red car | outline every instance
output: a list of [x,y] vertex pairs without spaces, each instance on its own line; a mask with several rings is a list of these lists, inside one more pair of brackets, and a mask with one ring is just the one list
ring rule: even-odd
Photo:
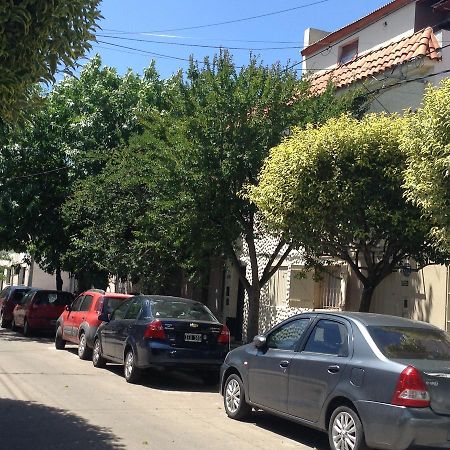
[[20,285],[15,286],[9,286],[3,289],[0,293],[0,326],[5,328],[10,326],[12,321],[13,315],[13,311],[16,305],[22,298],[31,288],[26,286]]
[[28,336],[34,331],[51,331],[55,329],[56,322],[58,318],[64,310],[67,305],[70,305],[74,297],[72,293],[64,291],[32,289],[26,294],[14,308],[12,322],[12,329],[22,328],[24,335]]
[[100,314],[109,314],[124,300],[130,297],[130,295],[114,293],[106,293],[102,290],[93,289],[80,294],[74,301],[61,315],[58,319],[56,326],[55,347],[58,349],[64,349],[66,342],[78,344],[78,354],[81,359],[89,359],[91,356],[94,339],[97,329],[101,322],[97,319]]

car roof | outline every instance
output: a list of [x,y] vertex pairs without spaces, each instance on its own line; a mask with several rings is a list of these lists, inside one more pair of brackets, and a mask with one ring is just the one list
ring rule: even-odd
[[[111,298],[121,298],[119,299],[125,298],[129,298],[133,296],[130,294],[117,293],[105,292],[106,293],[102,294],[103,296]],[[91,291],[86,291],[89,292]]]
[[327,316],[332,315],[345,318],[362,323],[365,327],[372,326],[390,326],[407,327],[422,328],[439,329],[433,325],[422,321],[414,320],[396,316],[382,314],[358,312],[342,311],[313,311],[314,314]]

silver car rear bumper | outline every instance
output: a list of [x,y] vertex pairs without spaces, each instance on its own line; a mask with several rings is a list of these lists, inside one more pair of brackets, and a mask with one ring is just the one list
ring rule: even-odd
[[423,446],[429,449],[433,447],[438,448],[450,448],[450,416],[437,415],[429,408],[409,408],[396,406],[388,404],[366,401],[359,401],[355,403],[363,425],[368,446],[383,449],[403,450],[413,446]]

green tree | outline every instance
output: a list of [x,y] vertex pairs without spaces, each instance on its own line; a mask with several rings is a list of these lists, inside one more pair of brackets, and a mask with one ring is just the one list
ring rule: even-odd
[[433,223],[432,235],[437,245],[443,250],[450,252],[450,113],[450,79],[444,79],[438,87],[428,86],[424,98],[423,106],[414,113],[408,116],[401,141],[402,148],[407,152],[408,158],[405,183],[407,198],[419,207],[422,211]]
[[59,0],[18,0],[14,1],[1,1],[0,6],[0,120],[9,122],[18,116],[34,93],[33,87],[36,83],[47,82],[54,82],[54,76],[58,69],[64,70],[74,69],[76,61],[91,47],[89,41],[95,39],[94,34],[100,14],[98,8],[99,0],[73,0],[69,1]]
[[[262,261],[262,255],[258,255],[256,242],[262,231],[258,224],[257,207],[241,194],[245,185],[257,182],[257,177],[270,148],[279,143],[293,125],[322,122],[330,117],[349,110],[361,112],[361,97],[356,94],[336,98],[331,88],[321,97],[310,97],[307,91],[308,83],[298,79],[295,70],[290,70],[279,65],[265,67],[253,57],[246,67],[237,68],[228,52],[223,52],[211,61],[207,60],[202,64],[191,64],[181,88],[181,114],[189,146],[186,150],[185,165],[179,165],[184,174],[183,190],[188,192],[194,206],[189,213],[189,223],[194,224],[197,235],[193,245],[210,245],[210,251],[225,255],[235,264],[248,296],[249,302],[247,338],[251,338],[258,332],[260,291],[287,256],[292,247],[283,232],[272,235],[277,241],[274,251]],[[251,268],[251,277],[247,278],[240,268],[240,241],[244,242],[248,249]]]
[[[71,192],[75,181],[100,171],[113,150],[127,142],[132,133],[140,129],[136,115],[141,101],[145,103],[150,94],[143,86],[143,79],[131,72],[121,77],[113,68],[101,68],[101,59],[96,58],[82,70],[79,78],[69,77],[60,82],[43,100],[42,108],[31,113],[24,127],[4,131],[0,153],[0,240],[2,247],[29,252],[48,273],[56,273],[57,287],[61,288],[62,280],[60,276],[61,269],[74,270],[64,259],[72,230],[66,228],[61,213],[61,207]],[[151,67],[146,75],[149,84],[156,74]]]
[[373,292],[378,284],[401,264],[402,260],[412,258],[421,266],[433,262],[440,262],[446,256],[435,252],[428,238],[430,225],[418,208],[406,201],[403,186],[403,173],[406,166],[406,154],[399,146],[403,119],[381,115],[368,115],[359,121],[344,115],[337,119],[331,119],[319,128],[296,129],[294,133],[281,144],[273,149],[261,173],[258,186],[250,188],[250,196],[263,213],[269,226],[292,237],[296,245],[304,248],[312,264],[319,263],[322,256],[330,256],[347,262],[363,285],[360,310],[369,311]]

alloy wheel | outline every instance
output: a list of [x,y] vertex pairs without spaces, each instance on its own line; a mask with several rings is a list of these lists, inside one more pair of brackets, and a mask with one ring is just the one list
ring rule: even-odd
[[98,339],[95,342],[93,351],[93,355],[92,359],[95,366],[98,362],[100,357],[100,343]]
[[125,377],[129,380],[131,376],[133,371],[133,367],[134,361],[133,352],[129,351],[126,356],[125,367]]
[[86,337],[84,333],[82,333],[79,340],[78,353],[79,357],[82,358],[84,357],[86,346]]
[[352,416],[348,412],[342,411],[334,418],[332,430],[332,438],[335,450],[353,450],[355,447],[357,436],[356,424]]
[[230,413],[234,414],[238,409],[240,405],[241,401],[241,390],[239,384],[236,379],[231,379],[227,385],[225,395],[225,399],[227,407]]

